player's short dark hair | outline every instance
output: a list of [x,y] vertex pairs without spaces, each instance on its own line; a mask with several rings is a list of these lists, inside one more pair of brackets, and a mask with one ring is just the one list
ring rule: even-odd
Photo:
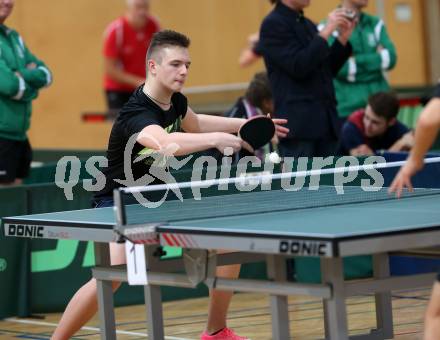
[[264,100],[272,100],[272,93],[269,80],[266,72],[260,72],[255,74],[248,87],[245,94],[245,98],[249,101],[249,103],[255,107],[262,108]]
[[392,119],[397,117],[399,110],[399,101],[395,93],[389,92],[379,92],[369,96],[368,103],[375,114],[386,119],[388,122]]
[[169,47],[177,47],[188,48],[190,44],[190,39],[183,34],[172,30],[161,30],[163,31],[156,32],[153,36],[148,49],[146,56],[147,60],[151,59],[152,55],[164,48]]
[[268,1],[272,4],[276,4],[279,0],[270,0]]

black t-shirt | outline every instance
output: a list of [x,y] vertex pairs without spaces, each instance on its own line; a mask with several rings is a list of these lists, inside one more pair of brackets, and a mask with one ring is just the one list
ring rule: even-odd
[[[184,118],[187,111],[187,99],[182,93],[174,93],[171,99],[172,107],[166,112],[144,94],[142,90],[143,86],[139,86],[133,93],[129,100],[121,110],[113,126],[109,139],[107,153],[108,167],[103,169],[103,173],[106,178],[105,187],[100,191],[95,193],[94,199],[99,199],[113,196],[113,190],[124,185],[114,180],[127,180],[125,171],[130,168],[135,181],[149,172],[151,162],[145,160],[133,162],[146,147],[136,142],[134,136],[144,129],[148,125],[158,125],[165,129],[168,133],[179,131],[181,119]],[[124,154],[126,147],[130,148],[130,164],[125,164],[124,170]],[[127,145],[129,141],[134,143],[134,145],[130,143]]]

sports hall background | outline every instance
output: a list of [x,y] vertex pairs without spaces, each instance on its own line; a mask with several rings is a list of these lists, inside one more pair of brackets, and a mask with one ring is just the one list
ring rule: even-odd
[[[111,126],[110,122],[102,124],[86,124],[81,119],[81,113],[92,111],[104,111],[105,107],[102,86],[103,61],[101,55],[103,31],[109,22],[125,11],[125,0],[21,0],[16,2],[12,15],[7,24],[19,31],[32,51],[48,64],[53,73],[54,83],[47,91],[42,91],[39,99],[34,102],[33,118],[29,137],[34,148],[48,148],[101,149],[105,148]],[[248,35],[257,31],[262,20],[271,8],[268,0],[154,0],[152,4],[152,13],[160,20],[162,27],[177,30],[189,35],[192,41],[190,51],[193,61],[186,87],[198,87],[194,90],[203,94],[190,96],[190,102],[195,109],[204,109],[206,102],[220,102],[223,109],[240,94],[233,91],[223,91],[207,95],[202,87],[209,85],[240,84],[248,81],[255,72],[264,68],[262,61],[247,69],[241,69],[237,62],[240,51],[245,46]],[[397,48],[398,66],[389,74],[392,87],[423,87],[433,84],[440,76],[440,43],[439,0],[371,0],[367,11],[383,17],[390,35]],[[338,5],[339,0],[314,0],[305,13],[317,22],[325,18],[330,11]],[[405,20],[399,19],[398,11],[403,9],[410,9],[411,18]]]

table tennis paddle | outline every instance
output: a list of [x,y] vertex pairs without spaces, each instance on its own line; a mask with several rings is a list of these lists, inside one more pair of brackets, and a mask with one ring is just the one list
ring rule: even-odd
[[275,125],[272,120],[272,119],[266,116],[256,116],[246,121],[241,127],[238,134],[240,138],[246,142],[255,150],[256,150],[267,144],[271,140],[275,133]]

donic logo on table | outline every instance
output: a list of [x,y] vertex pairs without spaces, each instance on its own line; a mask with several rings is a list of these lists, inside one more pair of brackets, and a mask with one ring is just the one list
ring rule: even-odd
[[10,236],[26,237],[33,238],[43,238],[44,236],[43,232],[44,228],[43,226],[27,225],[14,224],[10,224],[8,225],[7,226],[7,235]]
[[326,255],[327,244],[323,242],[319,242],[303,241],[296,240],[294,241],[280,241],[279,248],[280,253],[290,254],[294,255],[315,256],[322,256]]
[[[191,183],[200,183],[190,187],[194,200],[200,200],[202,196],[201,192],[205,183],[218,184],[218,191],[227,191],[231,190],[228,180],[232,178],[233,148],[225,148],[220,167],[217,159],[208,155],[197,157],[190,155],[180,160],[174,157],[180,148],[178,144],[163,146],[152,136],[142,135],[143,140],[149,139],[152,145],[157,145],[155,149],[146,149],[136,155],[136,159],[132,160],[134,148],[137,142],[138,135],[134,134],[128,141],[124,151],[123,171],[125,178],[114,180],[125,187],[147,186],[157,180],[168,185],[160,201],[150,202],[140,193],[132,193],[139,203],[149,208],[159,207],[166,199],[170,191],[181,201],[182,195],[172,171],[181,169],[192,159]],[[380,156],[371,156],[364,159],[361,166],[358,158],[351,156],[331,157],[315,157],[311,159],[307,157],[284,157],[281,172],[287,176],[280,181],[281,189],[287,191],[298,191],[307,186],[309,190],[318,190],[321,178],[321,172],[328,170],[339,170],[332,173],[335,192],[339,195],[344,193],[344,186],[349,185],[358,180],[361,172],[366,174],[360,181],[361,190],[370,192],[379,191],[383,188],[384,182],[383,176],[375,166],[386,163],[385,158]],[[269,157],[264,162],[256,156],[248,156],[240,159],[236,165],[236,175],[239,179],[233,183],[239,192],[249,192],[255,190],[260,186],[262,191],[271,189],[272,182],[270,178],[275,169],[275,164]],[[64,156],[57,163],[55,178],[56,185],[63,190],[67,200],[73,200],[73,188],[79,183],[82,164],[79,158],[75,156]],[[93,192],[102,190],[106,183],[106,176],[98,169],[108,167],[108,159],[102,156],[92,156],[85,163],[85,169],[92,178],[83,180],[83,186],[86,191]],[[132,168],[133,163],[144,162],[150,165],[149,172],[140,177],[135,179]],[[253,176],[252,169],[262,169],[263,176]],[[292,171],[296,171],[294,177],[288,177]]]

